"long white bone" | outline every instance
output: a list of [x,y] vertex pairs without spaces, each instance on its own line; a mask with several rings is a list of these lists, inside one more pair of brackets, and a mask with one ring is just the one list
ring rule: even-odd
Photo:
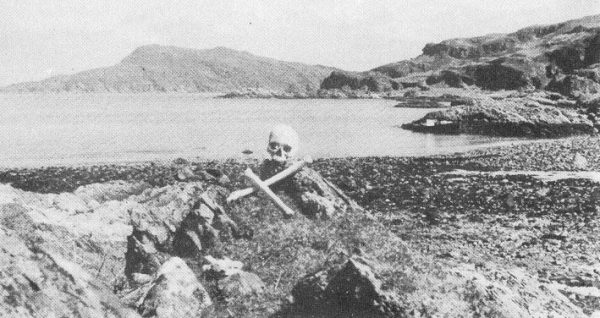
[[[269,186],[278,182],[286,178],[295,173],[307,164],[312,163],[312,159],[309,155],[300,160],[295,162],[287,168],[283,170],[277,174],[263,181],[262,182]],[[250,187],[245,189],[233,191],[226,200],[228,204],[230,203],[255,192],[257,188]]]
[[244,175],[249,178],[251,182],[267,195],[282,211],[286,217],[294,216],[295,212],[290,208],[270,189],[268,185],[261,180],[250,168],[245,170]]

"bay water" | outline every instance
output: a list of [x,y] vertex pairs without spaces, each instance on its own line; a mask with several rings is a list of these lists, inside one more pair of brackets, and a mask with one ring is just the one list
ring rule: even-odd
[[[335,100],[223,99],[196,94],[0,94],[0,167],[38,166],[172,160],[179,157],[191,159],[209,159],[265,157],[269,129],[276,123],[287,123],[298,131],[301,141],[300,155],[310,155],[314,157],[379,156],[407,156],[449,153],[510,142],[514,139],[467,135],[454,135],[450,136],[416,133],[401,129],[400,125],[420,118],[432,109],[393,108],[395,102],[390,100]],[[248,155],[242,154],[245,149],[253,153]]]

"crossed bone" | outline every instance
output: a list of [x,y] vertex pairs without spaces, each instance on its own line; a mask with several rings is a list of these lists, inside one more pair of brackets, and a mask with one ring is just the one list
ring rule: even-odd
[[244,171],[244,175],[252,182],[255,187],[252,187],[232,192],[227,199],[227,203],[230,203],[243,197],[251,194],[258,190],[264,192],[282,211],[286,217],[294,216],[295,212],[284,203],[269,187],[269,186],[282,180],[292,175],[302,168],[305,165],[312,162],[312,158],[309,156],[305,156],[302,160],[295,162],[287,168],[275,175],[263,181],[249,168]]

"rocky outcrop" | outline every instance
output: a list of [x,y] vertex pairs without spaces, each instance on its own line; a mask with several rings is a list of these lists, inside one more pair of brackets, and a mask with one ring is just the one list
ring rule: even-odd
[[[418,163],[408,169],[404,158],[350,158],[337,167],[326,161],[317,161],[313,167],[348,191],[355,198],[375,211],[386,211],[381,203],[395,200],[401,210],[413,202],[415,211],[426,204],[433,211],[424,218],[419,214],[372,213],[341,209],[329,219],[316,221],[300,216],[286,219],[260,194],[236,205],[222,206],[223,188],[193,181],[152,188],[127,183],[95,184],[78,189],[74,193],[40,194],[17,190],[7,185],[0,187],[0,316],[38,317],[57,316],[106,317],[131,317],[210,316],[339,317],[440,316],[581,317],[597,309],[599,275],[596,257],[594,214],[586,215],[589,203],[597,211],[598,196],[592,183],[545,183],[541,190],[536,180],[518,178],[520,185],[510,176],[503,178],[437,177],[456,163],[437,164],[461,160],[493,160],[509,167],[522,159],[517,156],[477,156],[470,159],[452,157],[411,160]],[[136,231],[142,234],[133,238],[144,241],[143,248],[154,249],[160,263],[153,272],[134,271],[128,281],[123,277],[125,236]],[[560,156],[552,156],[555,149],[567,153],[569,164],[580,156],[587,158],[586,170],[599,165],[594,150],[579,146],[598,142],[597,138],[561,141],[540,149],[560,165]],[[325,198],[333,204],[346,200],[324,177],[307,172],[305,177],[298,176],[298,189]],[[223,206],[239,224],[246,222],[257,229],[252,240],[224,240],[231,228],[220,228],[215,221]],[[217,230],[222,246],[212,249],[201,240],[205,223]],[[246,167],[246,162],[225,169],[235,187],[242,181],[233,177]],[[119,240],[113,228],[124,222],[129,230]],[[471,214],[450,213],[456,210],[487,218],[471,221]],[[521,218],[528,211],[549,216]],[[555,93],[538,97],[554,103]],[[499,210],[511,200],[512,212]],[[555,224],[569,222],[565,233]],[[411,227],[428,235],[412,236]],[[175,248],[187,244],[189,254]],[[86,218],[94,220],[95,229],[86,224]],[[588,222],[590,227],[576,228],[577,224]],[[119,300],[105,283],[113,285]],[[571,214],[569,206],[582,211]],[[115,260],[110,256],[115,252],[121,255]],[[130,220],[135,217],[135,231]],[[417,251],[431,251],[424,256]],[[92,213],[107,214],[103,218]]]
[[[92,184],[81,187],[72,193],[43,194],[21,191],[6,185],[0,187],[0,288],[0,315],[32,317],[62,316],[101,317],[137,317],[136,311],[146,317],[182,317],[202,315],[212,302],[198,278],[203,274],[198,267],[196,274],[183,260],[172,256],[177,255],[184,257],[203,255],[223,237],[239,237],[240,232],[237,225],[226,215],[222,206],[226,190],[218,186],[207,187],[201,182],[180,183],[160,188],[151,188],[145,183],[130,183],[116,181],[104,184]],[[264,284],[257,275],[242,270],[240,265],[240,270],[217,277],[208,273],[219,271],[214,268],[207,269],[206,281],[214,281],[219,287],[217,294],[241,296],[262,293]],[[118,299],[108,284],[112,284],[122,298]],[[123,271],[128,280],[120,281]],[[75,259],[79,265],[70,262]]]
[[[7,317],[138,317],[135,313],[124,306],[117,298],[109,287],[99,279],[98,275],[93,275],[52,248],[53,244],[64,244],[69,242],[60,240],[60,236],[52,233],[58,229],[45,229],[36,224],[25,208],[16,204],[3,205],[0,215],[0,316]],[[85,257],[80,248],[78,255],[80,259]],[[78,244],[90,244],[84,240],[79,240]]]
[[293,299],[290,305],[282,311],[281,316],[286,317],[308,316],[323,317],[379,317],[432,316],[455,317],[470,316],[497,317],[585,317],[586,315],[578,308],[552,284],[540,284],[536,277],[529,275],[518,269],[503,270],[488,266],[483,266],[478,269],[471,266],[446,264],[444,269],[439,269],[434,272],[410,272],[402,273],[404,285],[391,288],[384,283],[385,265],[365,258],[354,256],[340,265],[330,266],[302,278],[292,290]]
[[153,275],[165,260],[172,256],[197,256],[218,243],[220,235],[240,236],[237,225],[229,218],[221,205],[225,198],[225,189],[216,186],[205,190],[202,184],[192,182],[176,186],[151,189],[140,195],[145,204],[131,211],[131,222],[134,230],[127,238],[127,246],[125,274],[131,279],[135,273]]
[[[596,15],[553,25],[528,27],[509,34],[494,34],[470,38],[449,39],[438,43],[430,43],[424,47],[421,55],[413,59],[387,64],[362,73],[347,73],[343,74],[333,73],[323,81],[321,88],[330,89],[340,89],[345,86],[355,89],[366,87],[361,83],[377,74],[377,83],[399,83],[396,88],[391,86],[392,90],[406,88],[403,84],[411,76],[424,77],[426,85],[457,87],[476,86],[483,89],[494,90],[538,89],[543,88],[551,81],[556,81],[555,76],[569,75],[598,62],[600,47],[600,16]],[[374,85],[377,90],[390,89],[390,85]],[[575,86],[571,90],[578,94],[577,90],[581,86]],[[574,94],[568,90],[569,96]]]
[[544,105],[539,102],[524,98],[517,98],[513,97],[499,100],[485,99],[478,99],[473,106],[459,106],[440,111],[429,113],[423,118],[408,124],[403,124],[402,128],[415,131],[438,133],[460,133],[494,135],[502,136],[555,137],[579,134],[594,134],[594,123],[584,115],[573,110]]
[[147,45],[138,48],[116,65],[103,68],[94,69],[70,75],[52,77],[41,81],[13,84],[0,90],[6,92],[211,92],[225,92],[253,88],[259,88],[280,92],[298,92],[303,93],[316,91],[321,81],[335,69],[331,67],[279,61],[274,59],[253,55],[249,53],[220,47],[202,50],[158,45]]
[[585,68],[579,69],[576,72],[577,75],[591,80],[597,83],[600,83],[600,64],[593,64]]
[[342,89],[347,88],[354,90],[359,90],[361,89],[376,92],[382,92],[400,88],[400,84],[394,81],[389,77],[377,72],[361,73],[355,73],[334,71],[326,78],[322,82],[320,88],[323,89]]
[[543,64],[537,63],[525,58],[505,57],[493,60],[487,63],[470,65],[464,67],[464,72],[469,75],[473,79],[472,83],[480,88],[490,90],[509,90],[524,89],[541,88],[547,81],[545,74],[545,68]]
[[556,77],[548,84],[547,89],[551,91],[554,91],[573,98],[586,100],[600,94],[600,83],[596,82],[588,77],[594,78],[595,74],[591,71],[586,70],[580,73],[586,75],[586,77],[571,75]]

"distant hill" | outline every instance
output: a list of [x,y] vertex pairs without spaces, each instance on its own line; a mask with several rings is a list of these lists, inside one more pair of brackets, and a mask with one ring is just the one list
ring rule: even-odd
[[285,92],[304,92],[318,89],[321,81],[336,69],[324,66],[280,61],[275,59],[257,56],[246,52],[221,47],[203,50],[157,45],[146,45],[138,48],[116,65],[108,67],[93,69],[70,75],[57,76],[38,81],[13,84],[0,89],[5,92],[177,92],[224,92],[247,89],[262,89]]
[[454,87],[476,86],[491,90],[531,88],[548,88],[568,95],[578,88],[591,93],[600,88],[600,68],[599,64],[600,60],[600,14],[551,25],[527,27],[510,34],[493,34],[477,37],[452,39],[426,45],[419,57],[383,65],[365,72],[335,72],[323,81],[321,88],[328,89],[342,88],[359,89],[367,89],[371,91],[387,91],[409,87],[420,87],[439,84]]

